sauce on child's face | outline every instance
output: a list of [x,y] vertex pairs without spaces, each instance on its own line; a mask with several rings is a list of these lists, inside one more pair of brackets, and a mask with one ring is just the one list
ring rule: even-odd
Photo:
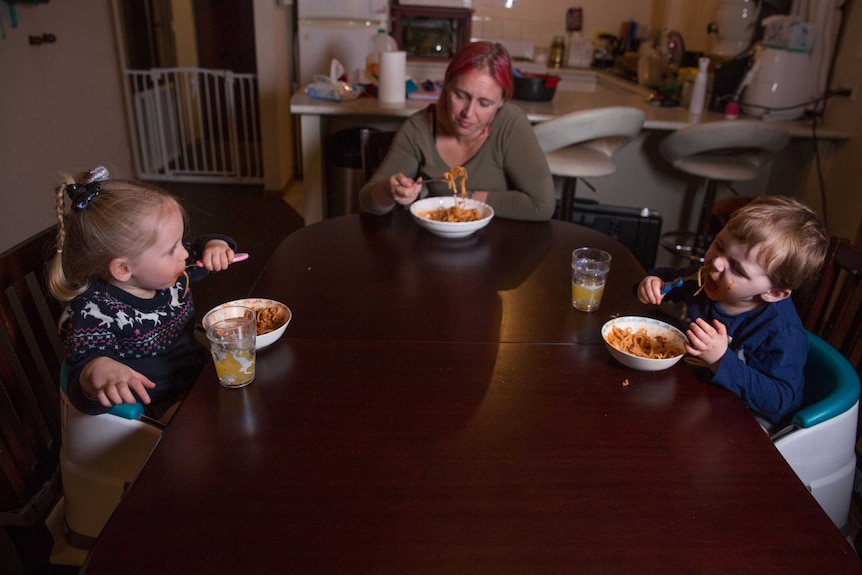
[[706,271],[704,285],[704,291],[710,299],[718,303],[720,308],[727,313],[734,315],[757,308],[763,304],[762,295],[774,287],[766,271],[758,262],[760,246],[756,245],[752,247],[742,243],[726,230],[722,230],[716,237],[705,255]]

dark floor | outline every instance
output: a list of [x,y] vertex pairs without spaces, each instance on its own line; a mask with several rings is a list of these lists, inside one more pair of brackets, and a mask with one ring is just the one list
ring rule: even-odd
[[280,195],[265,194],[262,185],[195,184],[157,182],[158,186],[170,191],[181,199],[189,214],[192,237],[210,233],[218,233],[230,236],[237,241],[238,251],[250,253],[249,259],[230,267],[227,271],[213,274],[192,287],[198,318],[213,307],[224,302],[253,295],[265,296],[265,294],[252,294],[251,290],[271,254],[284,238],[304,225],[303,218],[286,203]]

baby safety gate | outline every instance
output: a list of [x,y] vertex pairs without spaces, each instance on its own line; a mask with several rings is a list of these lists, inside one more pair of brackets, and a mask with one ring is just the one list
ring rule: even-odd
[[169,181],[262,183],[263,179],[256,76],[252,74],[237,74],[230,71],[194,68],[158,68],[146,70],[129,70],[125,71],[128,122],[133,135],[134,161],[140,179]]

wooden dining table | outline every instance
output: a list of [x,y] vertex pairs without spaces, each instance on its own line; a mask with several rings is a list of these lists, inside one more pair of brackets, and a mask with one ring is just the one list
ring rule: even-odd
[[[612,360],[599,334],[603,323],[615,315],[669,316],[666,311],[638,303],[631,288],[645,272],[624,245],[594,230],[561,221],[523,222],[497,218],[467,239],[442,239],[419,227],[405,209],[386,216],[352,215],[322,221],[289,235],[277,249],[249,295],[283,301],[294,314],[282,339],[258,353],[255,382],[241,390],[220,387],[213,366],[206,367],[101,535],[86,564],[86,574],[195,573],[861,573],[855,551],[814,500],[737,397],[702,380],[684,361],[662,372],[633,371]],[[605,249],[614,257],[601,308],[588,314],[571,308],[571,251],[584,245]]]

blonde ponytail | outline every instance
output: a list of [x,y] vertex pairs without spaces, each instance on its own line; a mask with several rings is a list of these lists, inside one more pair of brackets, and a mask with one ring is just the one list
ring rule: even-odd
[[74,286],[67,280],[63,266],[63,255],[66,235],[65,218],[65,190],[67,185],[74,182],[73,178],[67,177],[65,181],[56,188],[55,196],[55,208],[58,220],[56,244],[56,252],[49,267],[47,281],[50,292],[60,301],[69,301],[84,291],[86,286]]

